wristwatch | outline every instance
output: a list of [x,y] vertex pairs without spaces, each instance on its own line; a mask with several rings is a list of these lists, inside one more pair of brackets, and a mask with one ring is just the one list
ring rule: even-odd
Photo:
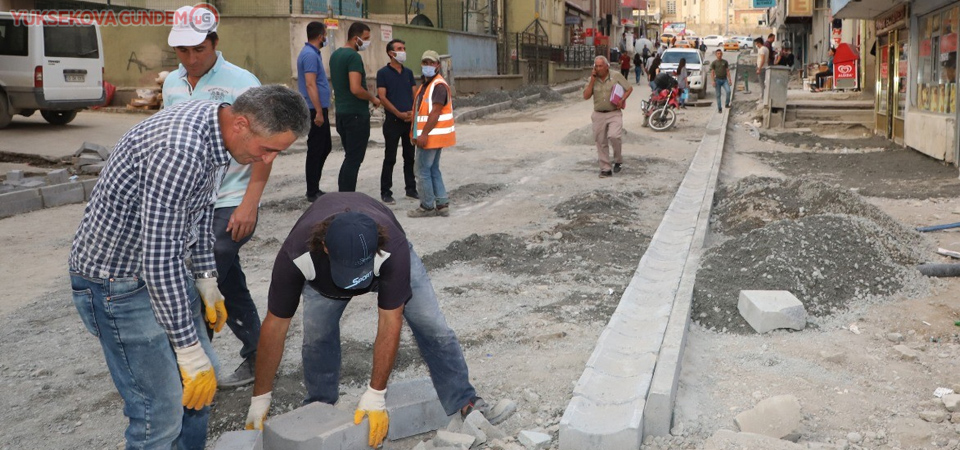
[[215,270],[208,270],[210,271],[195,272],[194,275],[195,279],[216,278],[218,277],[218,272]]

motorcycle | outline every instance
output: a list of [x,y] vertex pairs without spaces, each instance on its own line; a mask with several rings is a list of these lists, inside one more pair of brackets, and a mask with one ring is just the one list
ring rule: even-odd
[[641,110],[643,114],[641,126],[648,126],[655,131],[666,131],[675,125],[677,118],[675,110],[680,107],[679,100],[680,93],[678,88],[674,87],[669,89],[660,90],[651,94],[650,100],[645,100],[641,102]]

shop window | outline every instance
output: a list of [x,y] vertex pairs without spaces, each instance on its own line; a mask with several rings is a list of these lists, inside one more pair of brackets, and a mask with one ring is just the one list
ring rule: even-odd
[[917,106],[920,110],[953,115],[956,111],[957,61],[958,39],[958,7],[951,8],[925,16],[920,19],[920,41],[918,47],[918,93]]

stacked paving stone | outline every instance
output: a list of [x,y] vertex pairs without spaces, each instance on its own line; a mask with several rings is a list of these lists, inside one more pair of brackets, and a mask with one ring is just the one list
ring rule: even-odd
[[677,192],[609,323],[601,334],[560,423],[560,450],[593,448],[639,448],[644,434],[669,435],[680,369],[692,301],[693,287],[719,169],[727,112],[710,120],[703,140]]

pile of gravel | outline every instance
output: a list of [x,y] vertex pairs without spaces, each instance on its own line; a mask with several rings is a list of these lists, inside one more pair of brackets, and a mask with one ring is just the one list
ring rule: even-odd
[[697,275],[692,318],[708,328],[737,333],[754,333],[737,309],[739,290],[788,290],[803,302],[810,315],[823,318],[845,311],[854,303],[899,293],[920,276],[913,266],[922,261],[922,253],[929,245],[920,234],[907,228],[855,194],[819,182],[791,181],[752,177],[718,190],[713,229],[726,234],[729,239],[706,252]]

